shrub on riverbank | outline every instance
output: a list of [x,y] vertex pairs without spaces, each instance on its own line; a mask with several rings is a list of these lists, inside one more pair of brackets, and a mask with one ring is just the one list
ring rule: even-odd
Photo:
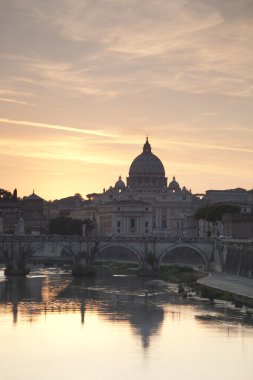
[[100,266],[106,267],[111,273],[111,274],[122,275],[137,274],[139,268],[139,264],[138,263],[134,263],[118,262],[109,261],[107,262],[97,262],[96,264]]
[[162,280],[174,283],[180,283],[185,284],[191,286],[195,285],[197,280],[201,278],[206,276],[206,273],[201,272],[194,269],[190,267],[185,266],[173,265],[169,265],[167,266],[163,266],[160,268],[159,277]]

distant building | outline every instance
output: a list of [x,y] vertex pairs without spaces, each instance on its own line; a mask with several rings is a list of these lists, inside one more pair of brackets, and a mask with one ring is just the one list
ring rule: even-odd
[[220,221],[211,222],[204,219],[200,219],[196,222],[198,222],[198,237],[203,238],[216,238],[219,236],[224,234],[224,226],[222,222]]
[[248,191],[242,188],[235,188],[237,189],[217,190],[207,190],[203,198],[203,204],[223,203],[238,204],[253,204],[253,192],[252,190]]
[[44,199],[35,194],[34,191],[31,195],[24,197],[22,203],[22,213],[25,223],[25,233],[30,234],[46,234],[48,231],[48,218],[44,214]]
[[[47,202],[46,207],[48,211],[48,215],[49,219],[52,219],[57,217],[66,216],[71,216],[76,218],[80,218],[80,214],[82,220],[82,214],[83,206],[84,202],[80,194],[75,194],[75,195],[52,201],[53,202]],[[75,216],[72,215],[75,211],[77,215]]]
[[[253,216],[252,212],[253,208],[253,190],[246,190],[242,188],[235,188],[237,189],[221,190],[208,190],[204,196],[202,200],[202,205],[210,205],[218,203],[223,204],[228,203],[232,205],[238,205],[240,208],[240,213],[234,214],[228,213],[223,215],[221,223],[218,227],[210,222],[204,221],[199,221],[200,226],[199,231],[200,236],[208,234],[213,237],[213,232],[211,231],[217,230],[217,234],[231,237],[235,239],[248,239],[253,238]],[[222,230],[222,225],[223,227],[223,233]]]
[[[252,208],[249,213],[244,211],[239,214],[224,214],[222,220],[224,227],[224,235],[230,236],[235,239],[253,239],[253,212]],[[245,207],[244,206],[243,210],[250,210]]]
[[15,189],[13,193],[13,194],[5,190],[1,189],[0,190],[0,217],[2,218],[3,224],[3,232],[6,234],[11,234],[15,233],[15,226],[20,218],[22,214],[21,205],[21,201],[18,199],[17,194],[17,190]]

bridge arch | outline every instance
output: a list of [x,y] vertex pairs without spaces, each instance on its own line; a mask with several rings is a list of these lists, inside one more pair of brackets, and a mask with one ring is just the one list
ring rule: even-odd
[[159,265],[164,264],[182,264],[194,266],[200,266],[208,269],[208,260],[204,252],[197,246],[193,244],[181,243],[176,243],[166,248],[160,255],[158,259]]
[[140,265],[143,261],[143,259],[140,253],[140,252],[130,245],[118,242],[114,242],[116,243],[106,243],[99,246],[96,255],[96,259],[101,260],[105,260],[126,261],[134,261],[139,263]]
[[[55,241],[50,242],[46,241],[47,242],[41,242],[33,244],[31,244],[31,253],[29,257],[30,259],[42,258],[46,260],[49,259],[49,260],[54,259],[63,259],[65,258],[70,259],[74,262],[76,258],[76,255],[71,244],[69,244],[65,242],[53,242]],[[59,256],[55,257],[49,254],[48,256],[46,255],[36,255],[36,252],[40,251],[42,249],[48,245],[48,248],[53,249],[52,246],[55,246],[55,250],[57,247],[61,248],[61,252]]]

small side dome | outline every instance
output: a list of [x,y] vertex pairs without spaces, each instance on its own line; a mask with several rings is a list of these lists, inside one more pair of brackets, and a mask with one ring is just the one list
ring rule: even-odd
[[121,191],[126,188],[124,181],[123,181],[121,176],[119,176],[119,178],[117,182],[115,184],[115,189],[117,190],[121,190]]
[[171,190],[180,190],[180,187],[178,182],[176,181],[175,176],[173,176],[173,180],[169,183],[168,189]]

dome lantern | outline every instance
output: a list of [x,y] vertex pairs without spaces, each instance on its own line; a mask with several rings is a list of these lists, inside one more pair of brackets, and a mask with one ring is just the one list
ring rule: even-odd
[[146,137],[146,141],[143,147],[143,153],[151,153],[151,146],[148,140],[148,137]]

